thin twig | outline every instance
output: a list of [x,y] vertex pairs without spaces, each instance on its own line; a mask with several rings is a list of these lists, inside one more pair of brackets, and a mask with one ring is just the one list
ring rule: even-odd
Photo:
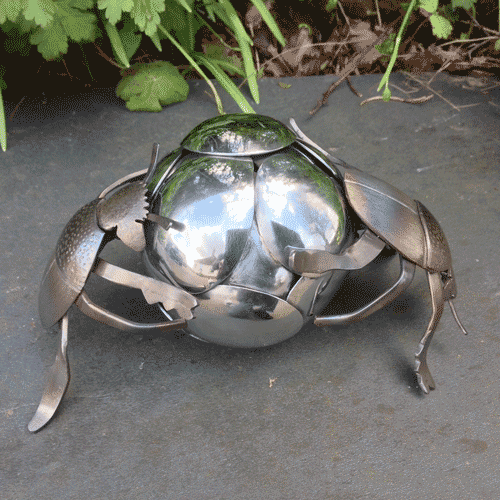
[[[410,99],[393,96],[391,96],[389,100],[392,101],[407,103],[412,104],[420,104],[428,101],[433,98],[433,95],[423,96],[424,97],[414,98]],[[367,99],[361,102],[360,106],[373,101],[378,101],[383,100],[383,96],[375,96]]]
[[73,78],[67,66],[64,58],[62,58],[62,61],[66,69],[67,73],[70,78],[71,81]]
[[405,73],[408,77],[416,81],[427,89],[435,94],[447,103],[454,109],[460,112],[460,108],[459,108],[450,101],[443,96],[442,97],[441,93],[433,89],[425,82],[419,79],[413,75],[409,73]]
[[344,17],[349,28],[350,28],[350,23],[349,19],[346,15],[342,5],[340,1],[338,1],[337,4],[339,7]]
[[351,91],[358,97],[363,97],[363,95],[355,89],[353,85],[352,84],[350,77],[348,76],[346,80],[347,80],[347,83]]
[[102,51],[102,50],[95,42],[94,45],[98,51],[100,55],[110,63],[115,66],[121,69],[124,69],[119,65]]
[[13,119],[15,114],[23,101],[25,100],[26,96],[23,96],[23,97],[18,103],[11,114],[10,113],[9,120],[12,121]]
[[469,43],[481,41],[486,40],[495,40],[499,38],[499,36],[490,36],[486,37],[483,37],[475,39],[461,40],[456,40],[444,43],[439,45],[439,47],[443,47],[449,45],[451,45],[457,43]]
[[405,90],[395,84],[391,83],[388,85],[399,91],[407,95],[409,95],[412,93],[414,93],[420,91],[420,89],[415,87],[410,90]]
[[[305,44],[301,46],[288,49],[274,56],[270,59],[266,60],[260,67],[261,70],[264,70],[266,66],[276,59],[278,59],[286,53],[291,52],[297,51],[303,48],[309,48],[318,46],[333,45],[331,46],[338,45],[348,45],[348,42],[322,42],[318,43]],[[237,87],[240,88],[247,82],[248,76]],[[286,65],[286,61],[281,61],[284,62]]]
[[436,78],[438,74],[448,67],[451,63],[449,60],[443,64],[438,70],[431,78],[428,83],[429,86],[435,78]]
[[383,26],[381,18],[380,11],[379,7],[378,0],[375,0],[376,11],[378,20],[378,26],[381,27]]
[[320,108],[326,104],[330,95],[352,72],[358,65],[359,63],[369,51],[373,49],[374,46],[380,44],[384,40],[385,40],[393,26],[400,19],[397,19],[390,25],[378,36],[376,40],[369,45],[361,52],[352,58],[351,62],[345,66],[344,70],[340,74],[338,80],[331,85],[323,95],[323,98],[319,100],[315,108],[308,113],[313,116]]

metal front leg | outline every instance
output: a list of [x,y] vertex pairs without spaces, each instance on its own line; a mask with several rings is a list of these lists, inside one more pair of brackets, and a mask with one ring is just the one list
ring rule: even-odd
[[48,373],[48,379],[39,405],[35,414],[28,425],[29,432],[36,432],[46,425],[53,417],[64,395],[69,384],[70,374],[68,359],[66,355],[68,339],[68,316],[66,313],[59,323],[61,333],[61,337],[56,358]]

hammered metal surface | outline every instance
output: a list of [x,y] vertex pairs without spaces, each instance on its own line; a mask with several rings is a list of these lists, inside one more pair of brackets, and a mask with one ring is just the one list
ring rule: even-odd
[[435,218],[425,206],[421,202],[417,201],[418,210],[426,236],[426,248],[424,264],[425,268],[432,271],[439,271],[443,272],[451,269],[451,252],[447,240],[441,227]]
[[136,251],[142,251],[145,247],[146,243],[144,233],[144,227],[142,223],[146,218],[148,211],[148,203],[146,199],[146,187],[142,182],[138,181],[127,184],[111,194],[108,198],[101,200],[97,208],[97,215],[99,226],[108,232],[116,228],[116,235],[124,244]]
[[184,148],[190,151],[215,155],[248,156],[268,153],[282,149],[293,143],[296,136],[280,122],[267,116],[248,114],[227,114],[206,121],[195,127],[181,143]]
[[54,255],[49,261],[41,283],[39,294],[39,312],[42,323],[46,328],[54,325],[67,311],[83,288],[104,240],[105,232],[98,226],[96,218],[96,207],[100,200],[94,200],[80,209],[70,220],[64,229],[57,244]]
[[369,174],[356,170],[350,170],[345,172],[345,188],[349,203],[363,222],[377,235],[408,259],[421,267],[424,267],[426,240],[415,201],[391,185]]

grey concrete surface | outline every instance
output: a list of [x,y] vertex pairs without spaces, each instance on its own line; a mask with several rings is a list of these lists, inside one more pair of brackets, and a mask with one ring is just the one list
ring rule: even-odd
[[[431,311],[424,272],[419,271],[411,287],[400,299],[361,323],[339,328],[310,326],[286,342],[268,348],[245,350],[209,345],[182,334],[136,336],[105,327],[71,309],[69,351],[72,374],[71,384],[55,420],[39,433],[30,435],[26,427],[39,402],[46,372],[56,356],[57,334],[43,330],[37,315],[37,291],[42,271],[61,231],[72,214],[114,180],[148,165],[153,140],[160,142],[163,154],[174,148],[193,126],[217,113],[204,84],[192,81],[190,98],[157,114],[130,113],[109,89],[44,101],[27,97],[8,124],[8,151],[0,155],[0,499],[343,499],[500,499],[500,319],[500,268],[498,254],[500,235],[500,190],[499,88],[483,93],[477,81],[438,75],[432,86],[456,107],[437,96],[424,105],[374,102],[363,107],[344,83],[330,98],[329,104],[312,118],[307,114],[332,80],[327,77],[282,80],[292,87],[283,89],[275,79],[260,82],[262,100],[255,110],[286,122],[290,116],[315,141],[349,163],[381,177],[422,202],[434,213],[449,237],[459,289],[457,308],[471,335],[462,336],[447,307],[430,349],[429,363],[438,388],[426,397],[416,389],[412,358]],[[363,300],[396,277],[397,261],[353,276],[329,307],[340,308],[345,294]],[[142,308],[138,294],[95,280],[88,283],[95,300],[131,317]],[[116,244],[106,249],[106,257],[141,271],[137,257]],[[364,97],[374,96],[379,76],[352,79]],[[227,112],[237,112],[236,105],[224,97]],[[390,80],[403,88],[406,78],[396,75]],[[7,103],[8,115],[17,103]]]

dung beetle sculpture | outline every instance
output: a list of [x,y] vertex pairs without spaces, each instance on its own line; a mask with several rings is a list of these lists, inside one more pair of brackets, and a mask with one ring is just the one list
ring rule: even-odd
[[[69,383],[69,366],[66,354],[68,338],[68,310],[72,304],[91,317],[107,325],[131,331],[150,329],[162,331],[187,328],[192,335],[208,342],[240,347],[268,346],[295,335],[309,320],[318,325],[339,325],[361,320],[395,299],[410,285],[417,265],[427,272],[432,304],[432,317],[416,352],[416,373],[420,388],[427,394],[435,385],[425,360],[429,345],[443,311],[444,302],[448,301],[458,324],[463,330],[452,303],[456,290],[449,247],[441,227],[426,207],[392,186],[331,156],[305,136],[291,119],[291,129],[267,116],[236,114],[216,117],[199,124],[182,142],[180,147],[158,162],[158,144],[154,145],[150,168],[129,175],[106,188],[97,199],[80,209],[65,227],[43,277],[39,298],[40,319],[47,329],[58,323],[61,333],[59,349],[37,411],[27,427],[36,432],[52,418]],[[373,261],[387,245],[400,255],[400,276],[393,286],[365,306],[347,314],[328,316],[320,315],[349,270],[362,269]],[[123,318],[92,302],[84,289],[91,272],[117,284],[140,289],[149,304],[158,304],[166,319],[159,323],[137,323]],[[116,238],[143,256],[149,276],[140,275],[108,263],[98,256],[105,245]]]

